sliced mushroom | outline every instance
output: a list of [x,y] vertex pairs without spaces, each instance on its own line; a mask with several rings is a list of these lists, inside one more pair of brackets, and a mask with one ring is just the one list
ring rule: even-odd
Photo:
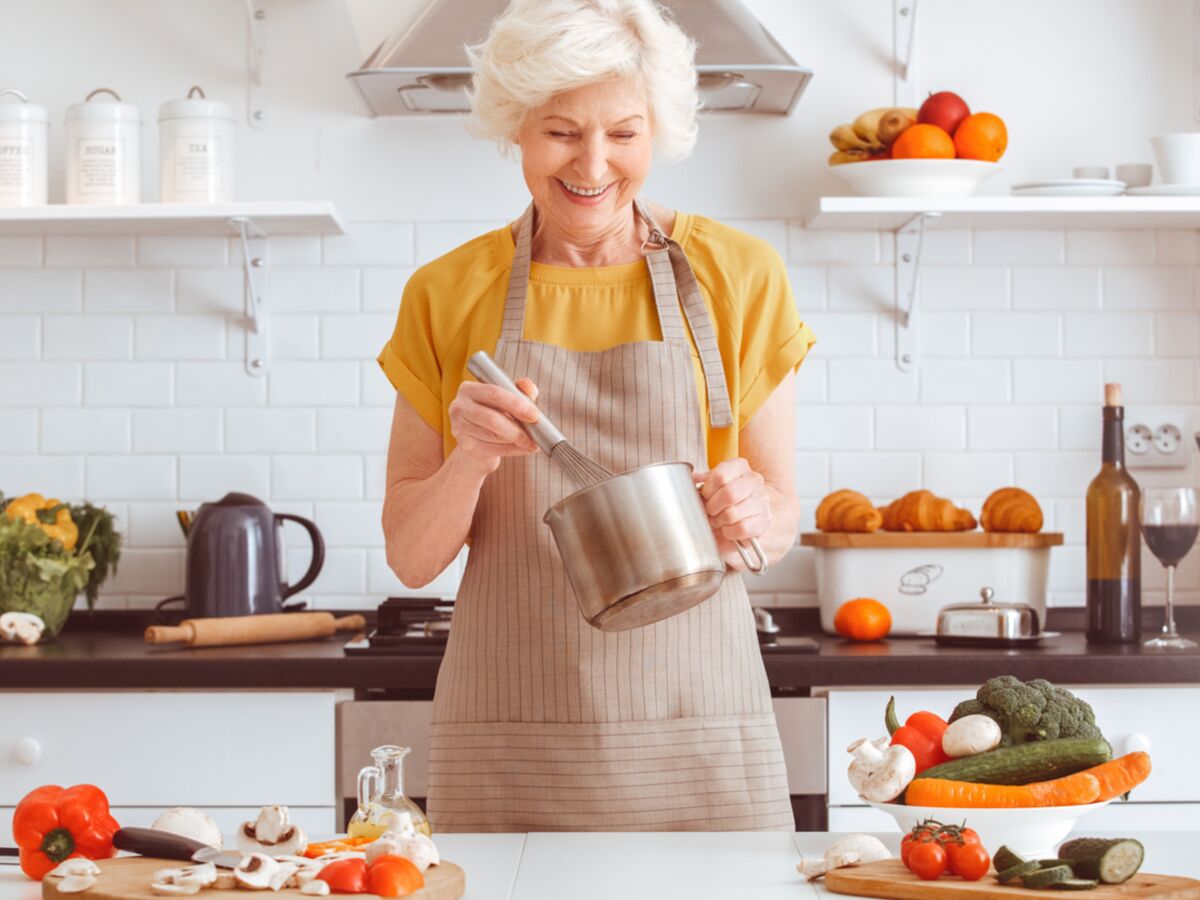
[[300,889],[300,893],[307,895],[326,896],[330,895],[330,888],[327,882],[318,879],[314,879],[303,885]]
[[70,875],[63,878],[56,887],[59,893],[73,893],[85,891],[95,886],[98,880],[94,877],[89,875]]
[[277,891],[286,886],[296,872],[301,868],[293,863],[280,863],[277,870],[270,880],[269,885],[272,891]]
[[45,628],[45,623],[38,615],[30,613],[13,611],[0,614],[0,637],[11,642],[32,645],[38,642]]
[[217,890],[230,890],[237,888],[237,882],[235,874],[233,870],[218,870],[216,879],[211,887]]
[[301,888],[308,883],[317,878],[320,869],[315,867],[301,867],[293,875],[288,886]]
[[187,895],[198,894],[202,887],[197,883],[179,884],[164,882],[155,882],[151,884],[151,889],[154,893],[164,895]]
[[93,861],[85,857],[72,857],[62,861],[54,870],[47,873],[47,877],[56,878],[64,878],[70,876],[98,876],[101,871],[99,866]]
[[302,854],[307,845],[306,837],[300,827],[290,823],[287,806],[263,806],[255,822],[244,822],[237,832],[237,847],[244,854],[262,853],[272,856],[297,855]]
[[271,857],[262,853],[253,853],[243,860],[234,871],[234,875],[239,887],[260,890],[268,889],[280,865]]

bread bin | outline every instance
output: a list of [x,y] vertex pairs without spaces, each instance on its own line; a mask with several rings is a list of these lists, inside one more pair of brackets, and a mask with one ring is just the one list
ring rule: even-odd
[[1039,622],[1044,622],[1051,547],[1063,544],[1062,533],[1011,534],[973,531],[965,532],[876,532],[872,533],[816,532],[801,535],[801,545],[813,548],[822,629],[834,634],[833,619],[842,602],[859,597],[872,597],[887,606],[892,618],[891,634],[901,636],[931,635],[936,629],[939,610],[977,595],[982,584],[991,586],[996,603],[1026,603],[1036,611]]

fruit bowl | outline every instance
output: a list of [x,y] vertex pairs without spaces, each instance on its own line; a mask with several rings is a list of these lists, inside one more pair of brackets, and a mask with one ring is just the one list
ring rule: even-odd
[[998,163],[966,159],[882,159],[831,165],[828,170],[846,182],[857,195],[881,197],[945,197],[968,196],[974,194],[982,182],[1001,171],[1003,167]]
[[892,816],[903,833],[907,833],[913,826],[926,819],[933,819],[944,824],[966,824],[978,832],[983,845],[992,855],[1002,844],[1027,859],[1052,858],[1057,847],[1070,832],[1078,819],[1087,814],[1106,806],[1110,801],[1081,805],[1020,808],[956,808],[913,806],[891,803],[877,803],[868,801],[870,805]]

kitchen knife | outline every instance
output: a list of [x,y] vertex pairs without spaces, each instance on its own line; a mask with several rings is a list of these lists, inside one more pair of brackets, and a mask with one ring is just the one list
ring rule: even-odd
[[211,862],[221,868],[236,868],[244,856],[238,851],[224,851],[194,839],[168,832],[148,828],[122,827],[113,834],[113,846],[118,849],[148,857],[204,863]]

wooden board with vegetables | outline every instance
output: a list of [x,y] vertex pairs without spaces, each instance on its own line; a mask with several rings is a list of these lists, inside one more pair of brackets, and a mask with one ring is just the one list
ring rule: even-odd
[[[179,861],[130,856],[95,861],[101,871],[94,886],[81,893],[66,893],[59,890],[62,880],[48,877],[42,881],[42,890],[44,900],[156,900],[163,900],[163,895],[151,889],[155,873],[160,870],[177,868],[184,864]],[[457,900],[465,893],[465,874],[462,868],[444,860],[439,864],[424,871],[425,886],[407,896],[415,900]],[[251,897],[262,896],[264,892],[241,889],[216,889],[207,886],[195,895],[199,900],[246,900]],[[287,896],[297,898],[304,896],[299,889],[285,888],[277,892],[267,891],[270,896]],[[359,893],[353,895],[364,900],[374,900],[379,895]]]
[[[979,881],[970,881],[949,877],[935,881],[923,880],[908,870],[899,858],[832,870],[825,874],[825,887],[834,893],[899,900],[989,900],[996,897],[1005,900],[1046,897],[1064,898],[1063,889],[1029,889],[1016,884],[998,884],[992,876]],[[1198,900],[1200,896],[1200,881],[1184,877],[1139,873],[1122,884],[1101,884],[1087,891],[1088,900],[1110,900],[1114,898],[1153,898],[1157,900]]]

